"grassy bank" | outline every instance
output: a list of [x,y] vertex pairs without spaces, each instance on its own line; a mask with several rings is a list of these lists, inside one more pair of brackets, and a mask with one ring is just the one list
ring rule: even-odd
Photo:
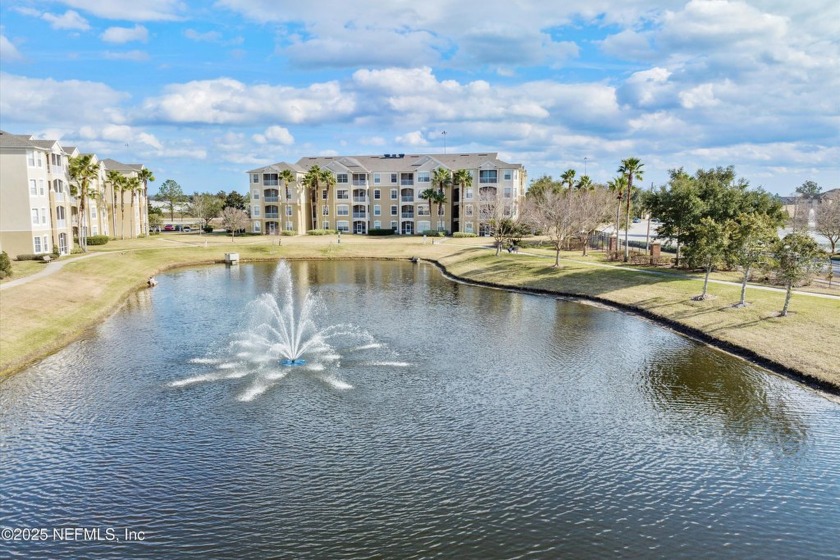
[[837,319],[840,315],[840,300],[794,295],[791,316],[779,319],[784,293],[755,290],[748,291],[749,308],[733,309],[739,294],[737,286],[714,284],[710,289],[714,299],[694,302],[691,298],[701,292],[701,280],[680,274],[651,275],[625,269],[604,267],[602,259],[597,255],[585,260],[569,253],[560,269],[551,268],[552,260],[536,255],[496,255],[482,247],[488,240],[474,239],[449,239],[440,245],[417,238],[376,238],[345,236],[340,245],[334,236],[283,238],[278,246],[277,238],[249,237],[234,240],[221,236],[173,236],[113,242],[96,250],[105,253],[95,258],[69,262],[54,275],[0,291],[0,374],[10,373],[42,358],[81,336],[85,329],[98,324],[122,304],[131,291],[144,288],[147,277],[176,266],[219,262],[226,252],[238,252],[243,260],[275,260],[281,258],[401,258],[420,257],[438,262],[451,273],[465,279],[526,289],[580,295],[618,304],[706,334],[720,341],[755,353],[804,376],[810,376],[840,389],[840,371],[836,357],[840,342]]

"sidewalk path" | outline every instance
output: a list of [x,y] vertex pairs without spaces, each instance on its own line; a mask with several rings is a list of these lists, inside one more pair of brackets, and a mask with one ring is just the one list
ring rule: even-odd
[[4,290],[49,276],[57,272],[67,264],[73,262],[83,259],[105,254],[105,252],[97,252],[69,258],[65,258],[47,263],[42,270],[34,274],[10,281],[6,283],[0,284],[0,291]]

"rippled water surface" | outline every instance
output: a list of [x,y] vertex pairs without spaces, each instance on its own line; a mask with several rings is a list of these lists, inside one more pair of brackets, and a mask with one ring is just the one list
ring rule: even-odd
[[[47,528],[48,542],[0,541],[0,557],[50,558],[177,557],[448,558],[660,557],[665,558],[837,558],[840,552],[840,405],[792,383],[634,317],[585,305],[460,285],[445,280],[433,267],[400,263],[323,262],[291,264],[296,292],[318,291],[329,322],[354,324],[377,342],[359,350],[348,345],[324,371],[294,370],[254,394],[254,372],[219,375],[219,364],[232,359],[228,344],[244,326],[246,305],[268,290],[274,265],[247,265],[184,270],[160,277],[156,288],[142,292],[89,337],[26,371],[0,382],[0,524],[5,528]],[[53,528],[100,528],[99,542],[77,533],[73,540],[56,541]],[[143,541],[125,542],[125,528],[142,535]]]

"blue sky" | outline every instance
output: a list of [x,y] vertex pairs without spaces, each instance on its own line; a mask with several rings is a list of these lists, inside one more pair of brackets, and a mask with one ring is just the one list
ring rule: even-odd
[[0,6],[0,129],[52,139],[128,163],[144,163],[156,173],[157,185],[174,178],[188,192],[247,190],[247,169],[311,155],[443,152],[468,151],[497,151],[502,159],[525,165],[531,179],[573,168],[601,183],[613,178],[622,158],[639,157],[645,165],[644,185],[664,183],[668,170],[735,165],[737,174],[774,193],[789,194],[806,180],[815,180],[826,190],[840,186],[840,6],[836,0],[679,0],[539,0],[311,1],[235,0],[200,2],[176,0],[20,0]]

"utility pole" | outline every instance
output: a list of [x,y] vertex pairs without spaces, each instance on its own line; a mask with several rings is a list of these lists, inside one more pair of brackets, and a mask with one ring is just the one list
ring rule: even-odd
[[444,129],[442,132],[444,144],[444,154],[448,153],[447,152],[446,137],[447,133]]

